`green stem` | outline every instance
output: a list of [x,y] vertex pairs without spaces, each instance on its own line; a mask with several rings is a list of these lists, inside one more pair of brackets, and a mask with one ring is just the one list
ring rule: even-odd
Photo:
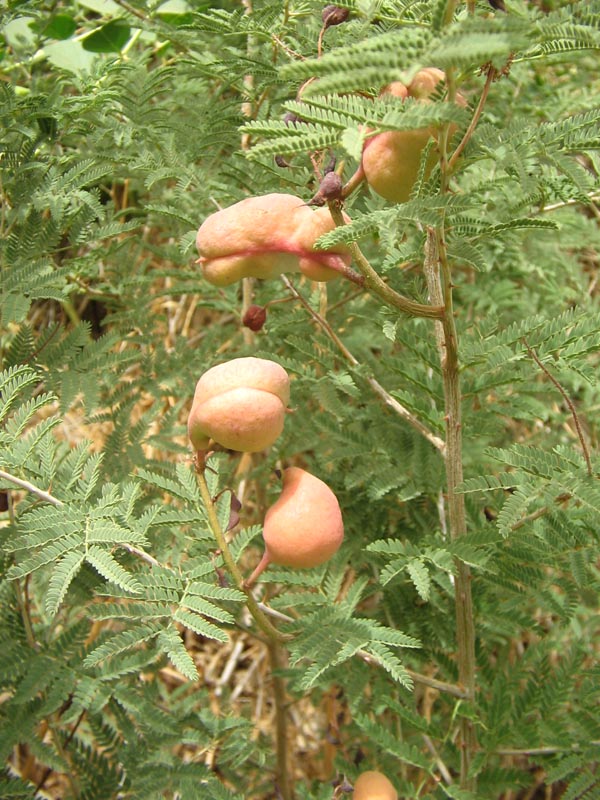
[[205,476],[203,453],[197,455],[197,479],[201,495],[207,514],[209,524],[225,563],[236,584],[237,588],[246,595],[248,609],[261,631],[266,635],[271,661],[276,720],[276,782],[282,800],[292,800],[293,795],[290,781],[289,754],[287,744],[287,710],[285,681],[280,674],[283,663],[282,645],[289,637],[282,634],[275,628],[260,608],[252,592],[246,584],[242,574],[234,559],[219,521]]
[[286,683],[281,673],[286,667],[286,658],[284,648],[277,642],[271,639],[268,643],[271,665],[271,674],[275,704],[276,726],[276,785],[282,800],[291,800],[293,795],[287,736],[287,714]]
[[[438,325],[438,339],[445,397],[447,502],[450,536],[453,542],[467,533],[464,496],[456,490],[463,480],[461,400],[457,333],[454,318],[450,269],[447,259],[442,225],[438,230],[428,229],[426,246],[425,273],[432,302],[446,301],[444,319]],[[459,683],[464,689],[468,701],[474,701],[476,688],[475,669],[475,630],[471,586],[471,575],[469,566],[459,559],[455,559],[456,574],[454,578],[456,625],[456,639]],[[475,780],[468,775],[477,745],[476,730],[471,720],[463,717],[460,723],[461,740],[460,744],[461,754],[460,787],[464,789],[475,791]]]
[[206,480],[203,468],[198,468],[197,473],[197,479],[202,499],[206,509],[209,524],[224,561],[238,589],[246,595],[248,609],[260,629],[269,639],[280,642],[286,641],[289,637],[278,631],[270,622],[260,609],[252,592],[245,584],[243,576],[234,559],[218,519],[215,507]]
[[[398,309],[412,316],[436,319],[440,319],[444,313],[443,306],[421,304],[407,298],[387,285],[373,268],[356,243],[352,242],[348,245],[354,260],[360,272],[364,278],[364,288],[381,298],[389,306]],[[332,218],[338,227],[347,225],[340,207],[335,201],[328,204]]]

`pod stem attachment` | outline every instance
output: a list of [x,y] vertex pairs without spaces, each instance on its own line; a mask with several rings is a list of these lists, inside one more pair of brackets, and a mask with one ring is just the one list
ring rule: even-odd
[[271,640],[281,642],[287,641],[290,637],[277,630],[260,609],[252,592],[245,583],[242,573],[234,559],[223,531],[219,522],[214,503],[207,484],[204,472],[204,459],[198,457],[196,473],[201,496],[205,507],[209,525],[227,568],[234,580],[237,588],[246,595],[248,609],[260,630]]
[[244,588],[249,589],[254,584],[263,571],[265,571],[271,562],[267,551],[265,550],[264,554],[256,567],[248,578],[244,580]]

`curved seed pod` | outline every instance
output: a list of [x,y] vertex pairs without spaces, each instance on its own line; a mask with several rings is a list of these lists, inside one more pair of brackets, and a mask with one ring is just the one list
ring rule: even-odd
[[[422,154],[429,141],[437,138],[436,128],[429,127],[424,129],[397,131],[386,131],[368,140],[363,148],[362,165],[367,181],[375,192],[390,202],[406,202],[418,177]],[[396,81],[383,90],[381,94],[391,94],[404,100],[409,96],[420,102],[429,102],[438,85],[445,80],[444,71],[431,67],[419,71],[408,86]],[[437,154],[433,150],[428,157],[426,168],[426,176],[431,171],[437,159]],[[461,105],[465,104],[464,98],[458,94],[456,101]]]
[[366,771],[359,776],[354,785],[353,800],[398,800],[398,795],[392,784],[384,774],[376,771]]
[[249,586],[270,563],[297,568],[308,568],[318,566],[332,557],[337,551],[342,543],[344,535],[343,519],[337,498],[330,488],[323,481],[301,468],[291,467],[283,472],[283,487],[279,498],[267,511],[264,522],[263,533],[265,552],[261,561],[248,581]]
[[232,360],[216,366],[204,373],[197,383],[191,410],[188,419],[188,435],[195,450],[203,450],[207,448],[211,439],[226,448],[244,452],[257,452],[271,446],[283,430],[285,415],[290,395],[289,378],[285,370],[275,362],[254,357],[245,357]]
[[300,272],[315,281],[328,281],[338,276],[338,270],[346,268],[351,260],[348,248],[339,244],[334,249],[316,251],[314,245],[318,238],[336,227],[327,208],[313,210],[295,195],[274,193],[245,199],[208,217],[198,230],[196,242],[204,276],[210,282],[219,286],[229,285],[245,277],[268,278],[276,277],[285,272]]

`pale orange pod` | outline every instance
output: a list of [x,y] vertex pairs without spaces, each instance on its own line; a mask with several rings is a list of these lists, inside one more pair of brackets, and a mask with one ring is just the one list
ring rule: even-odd
[[289,377],[285,369],[275,362],[255,357],[236,358],[213,367],[203,374],[197,383],[191,410],[188,419],[188,435],[195,450],[207,450],[210,439],[226,448],[242,452],[258,452],[272,445],[283,431],[285,417],[290,395]]
[[211,215],[202,224],[197,232],[196,243],[204,277],[211,283],[218,286],[227,286],[245,277],[268,279],[287,272],[300,272],[315,281],[328,281],[333,279],[350,264],[351,257],[348,248],[342,244],[327,250],[315,250],[315,243],[323,235],[334,229],[335,225],[327,208],[313,209],[296,196],[282,193],[272,193],[266,195],[250,197]]
[[277,500],[266,512],[263,530],[265,552],[261,561],[246,584],[251,585],[262,572],[271,564],[297,568],[311,568],[323,564],[337,552],[344,538],[344,528],[341,510],[336,496],[326,483],[300,467],[290,467],[284,471],[282,492]]
[[[421,129],[383,132],[366,141],[363,150],[361,165],[367,181],[375,192],[390,202],[400,203],[408,200],[419,173],[422,155],[428,143],[433,139],[437,140],[437,131],[433,128],[429,127]],[[419,71],[408,86],[400,82],[393,82],[383,89],[381,94],[391,94],[404,100],[410,97],[420,102],[429,102],[436,89],[446,79],[443,70],[431,67]],[[425,166],[425,175],[429,175],[439,157],[433,148]],[[459,105],[465,105],[464,98],[458,94],[456,101]]]
[[389,780],[383,773],[376,771],[364,771],[357,779],[354,784],[353,800],[398,800],[398,795],[392,784]]

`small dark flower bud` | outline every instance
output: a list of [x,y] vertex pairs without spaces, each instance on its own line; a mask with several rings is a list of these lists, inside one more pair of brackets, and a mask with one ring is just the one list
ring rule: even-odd
[[325,27],[328,27],[341,24],[347,20],[349,15],[349,9],[340,7],[335,5],[326,5],[322,12],[322,19]]
[[309,204],[321,206],[327,202],[332,200],[341,199],[343,184],[339,175],[334,172],[329,172],[324,177],[317,192]]
[[251,305],[244,314],[242,322],[244,326],[255,332],[261,330],[266,320],[267,313],[265,308],[258,305]]
[[291,166],[284,157],[280,155],[276,155],[275,158],[275,162],[278,167],[283,168],[288,168]]
[[239,511],[242,509],[242,505],[238,497],[231,491],[230,504],[230,516],[226,530],[228,531],[235,527],[239,523],[240,519]]

